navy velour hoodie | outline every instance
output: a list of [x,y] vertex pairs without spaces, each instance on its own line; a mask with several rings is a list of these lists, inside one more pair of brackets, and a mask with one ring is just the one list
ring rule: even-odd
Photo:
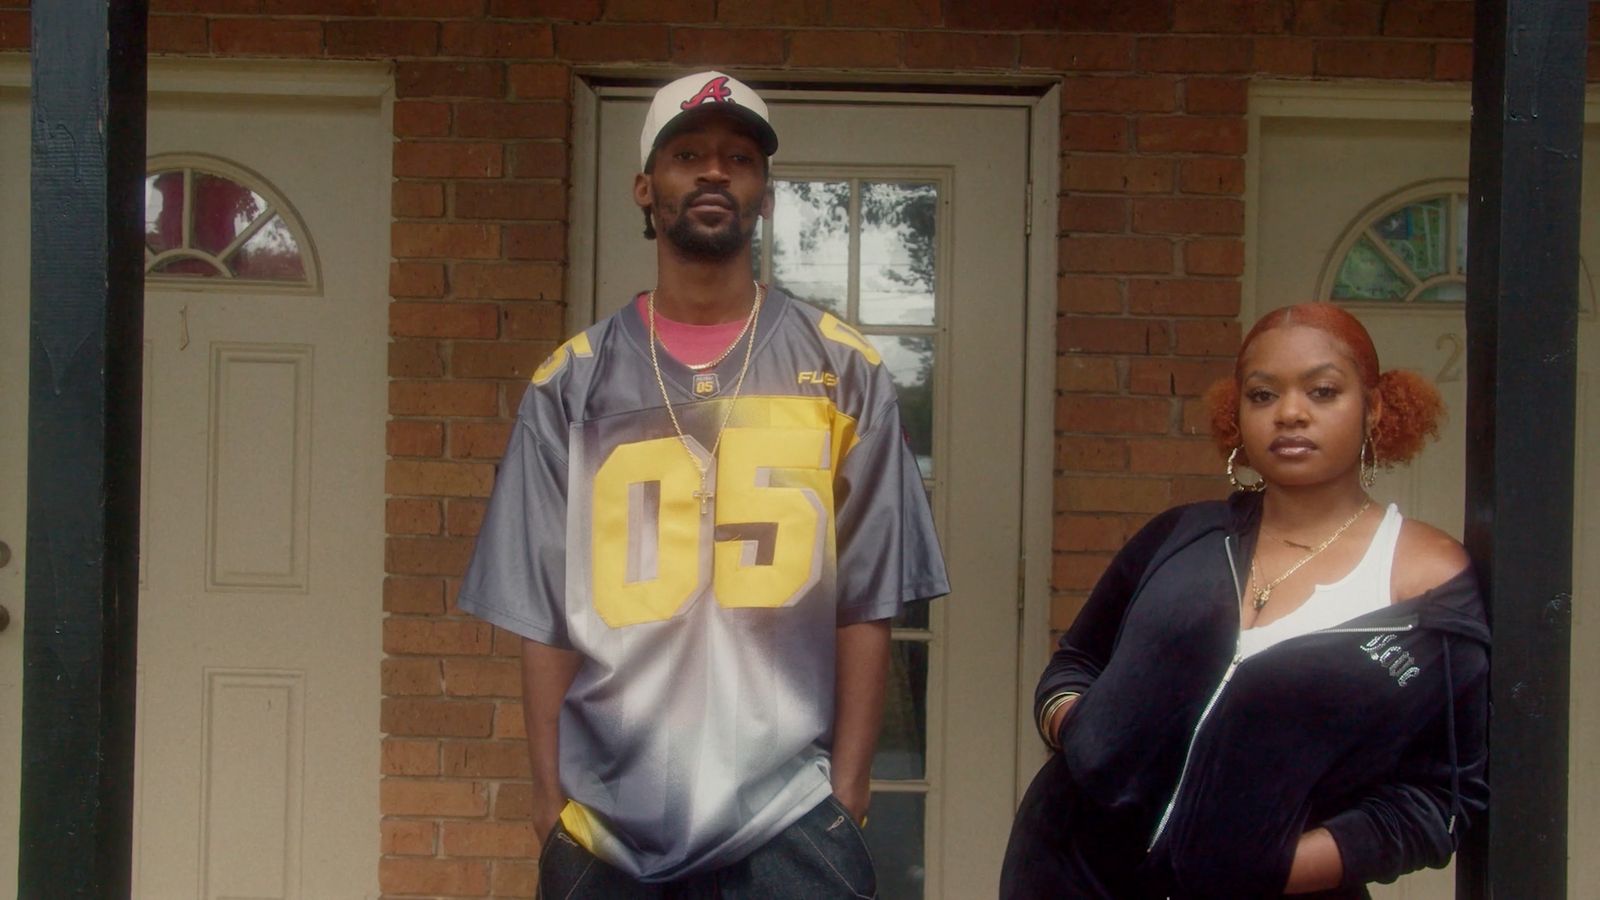
[[[1118,553],[1060,645],[1039,684],[1035,706],[1062,690],[1082,693],[1061,726],[1061,757],[1039,777],[1070,780],[1076,808],[1063,830],[1108,829],[1123,841],[1141,840],[1145,852],[1131,856],[1133,871],[1094,876],[1102,886],[1076,895],[1068,884],[1056,896],[1096,896],[1110,884],[1126,885],[1111,895],[1216,898],[1273,897],[1282,894],[1299,836],[1318,825],[1331,831],[1344,861],[1344,886],[1328,896],[1365,897],[1363,884],[1446,864],[1468,819],[1484,810],[1489,636],[1477,583],[1470,569],[1427,592],[1328,629],[1290,639],[1238,662],[1240,575],[1247,570],[1261,507],[1260,495],[1236,494],[1228,501],[1180,506],[1153,519]],[[1027,803],[1051,793],[1031,791]]]

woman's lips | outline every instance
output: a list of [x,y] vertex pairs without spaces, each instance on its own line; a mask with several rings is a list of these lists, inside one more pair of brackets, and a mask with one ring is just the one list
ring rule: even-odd
[[1268,448],[1271,453],[1281,458],[1290,459],[1300,458],[1308,455],[1318,449],[1316,444],[1308,439],[1300,437],[1281,437],[1272,441]]

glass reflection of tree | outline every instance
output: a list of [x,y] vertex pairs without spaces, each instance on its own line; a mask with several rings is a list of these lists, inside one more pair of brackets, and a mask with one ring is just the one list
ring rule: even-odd
[[[879,275],[905,288],[907,293],[934,297],[937,188],[931,183],[865,183],[861,185],[860,212],[863,231],[889,232],[904,257],[904,265],[880,267]],[[891,684],[895,684],[885,724],[885,745],[905,752],[907,767],[902,777],[925,777],[928,661],[924,644],[897,642],[891,658]],[[897,340],[903,350],[915,359],[914,372],[896,373],[901,418],[915,455],[925,458],[932,454],[934,342],[926,335],[902,335]],[[915,850],[905,856],[920,858]]]
[[[937,187],[931,183],[867,183],[862,185],[861,216],[864,228],[891,232],[906,258],[905,265],[883,267],[881,275],[907,288],[907,292],[933,298],[935,285],[935,243],[937,216]],[[932,375],[934,360],[934,342],[923,336],[900,336],[899,344],[916,359],[915,373],[899,385],[899,399],[904,426],[918,457],[930,457],[932,453],[933,416]]]
[[850,185],[849,181],[782,181],[777,185],[779,214],[793,213],[799,220],[797,247],[791,247],[775,232],[773,246],[773,279],[794,297],[823,309],[843,315],[844,281],[825,278],[805,278],[807,269],[821,266],[829,261],[822,258],[838,253],[837,248],[848,242]]

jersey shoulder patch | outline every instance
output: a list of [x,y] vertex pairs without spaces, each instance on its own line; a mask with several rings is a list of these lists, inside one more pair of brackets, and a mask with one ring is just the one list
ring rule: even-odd
[[593,349],[587,332],[580,332],[557,348],[533,373],[531,380],[534,385],[541,385],[546,383],[563,369],[570,358],[587,358],[593,356]]
[[830,313],[823,313],[818,323],[818,328],[824,337],[858,352],[874,367],[882,363],[882,357],[873,345],[859,332]]

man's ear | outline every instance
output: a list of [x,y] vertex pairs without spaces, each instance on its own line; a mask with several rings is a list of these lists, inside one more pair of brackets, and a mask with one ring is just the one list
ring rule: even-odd
[[762,217],[770,221],[772,217],[775,204],[775,186],[773,181],[769,177],[762,199],[760,213]]
[[647,208],[653,206],[653,186],[651,176],[643,172],[636,174],[633,190],[633,196],[636,203],[640,208]]

